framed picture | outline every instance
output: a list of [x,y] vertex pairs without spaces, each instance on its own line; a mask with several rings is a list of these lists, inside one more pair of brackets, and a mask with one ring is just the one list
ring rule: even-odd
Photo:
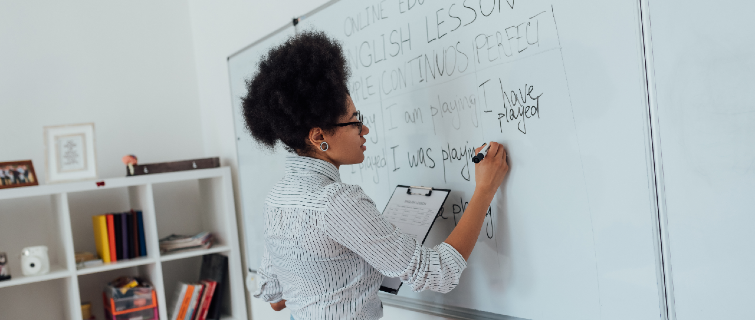
[[38,180],[33,167],[31,160],[26,160],[24,161],[0,162],[0,189],[18,187],[38,185]]
[[58,126],[48,126],[44,128],[45,142],[45,152],[47,172],[46,181],[50,183],[90,179],[97,178],[95,154],[94,123],[82,124]]

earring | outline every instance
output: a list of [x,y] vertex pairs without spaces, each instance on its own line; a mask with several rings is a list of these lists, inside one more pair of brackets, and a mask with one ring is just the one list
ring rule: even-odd
[[320,145],[320,150],[324,152],[328,150],[329,148],[329,146],[327,142],[323,141]]

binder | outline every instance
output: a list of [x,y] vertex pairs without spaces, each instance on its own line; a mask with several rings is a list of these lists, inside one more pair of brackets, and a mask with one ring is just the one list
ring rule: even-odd
[[103,215],[97,215],[92,217],[94,231],[96,250],[99,256],[105,264],[110,262],[110,248],[108,240],[107,221],[106,217]]
[[121,212],[120,216],[121,224],[121,242],[123,255],[124,259],[128,259],[132,258],[130,254],[129,255],[128,234],[128,218],[126,214]]
[[115,238],[117,260],[121,260],[125,259],[123,255],[122,233],[121,220],[121,213],[114,213],[113,216],[113,222]]
[[143,222],[143,215],[142,211],[136,211],[138,228],[139,245],[140,251],[140,256],[147,256],[145,237]]

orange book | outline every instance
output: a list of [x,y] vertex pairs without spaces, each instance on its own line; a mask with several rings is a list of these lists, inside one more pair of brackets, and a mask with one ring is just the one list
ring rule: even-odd
[[184,319],[188,310],[188,308],[192,300],[191,298],[194,292],[194,285],[188,285],[185,296],[182,302],[181,308],[177,317],[178,320]]
[[116,246],[113,216],[112,214],[107,214],[106,216],[107,220],[108,240],[109,240],[110,252],[110,261],[113,262],[117,262]]

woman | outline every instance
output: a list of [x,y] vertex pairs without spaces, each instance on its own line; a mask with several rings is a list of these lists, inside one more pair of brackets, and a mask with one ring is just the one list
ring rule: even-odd
[[371,130],[364,125],[347,89],[348,70],[341,46],[320,32],[304,32],[273,49],[260,61],[258,71],[247,84],[248,94],[243,100],[243,111],[247,127],[257,142],[271,149],[280,141],[286,149],[297,155],[286,158],[286,175],[271,191],[266,201],[265,218],[265,245],[262,263],[258,270],[259,289],[254,296],[266,300],[277,311],[287,307],[291,309],[293,319],[378,319],[382,317],[382,304],[377,295],[383,277],[398,277],[415,291],[430,290],[446,293],[455,287],[476,242],[489,204],[508,170],[503,148],[494,142],[486,158],[475,166],[476,189],[463,217],[445,242],[433,248],[426,248],[382,218],[374,203],[359,186],[342,183],[338,171],[340,165],[357,164],[364,160],[365,137]]

